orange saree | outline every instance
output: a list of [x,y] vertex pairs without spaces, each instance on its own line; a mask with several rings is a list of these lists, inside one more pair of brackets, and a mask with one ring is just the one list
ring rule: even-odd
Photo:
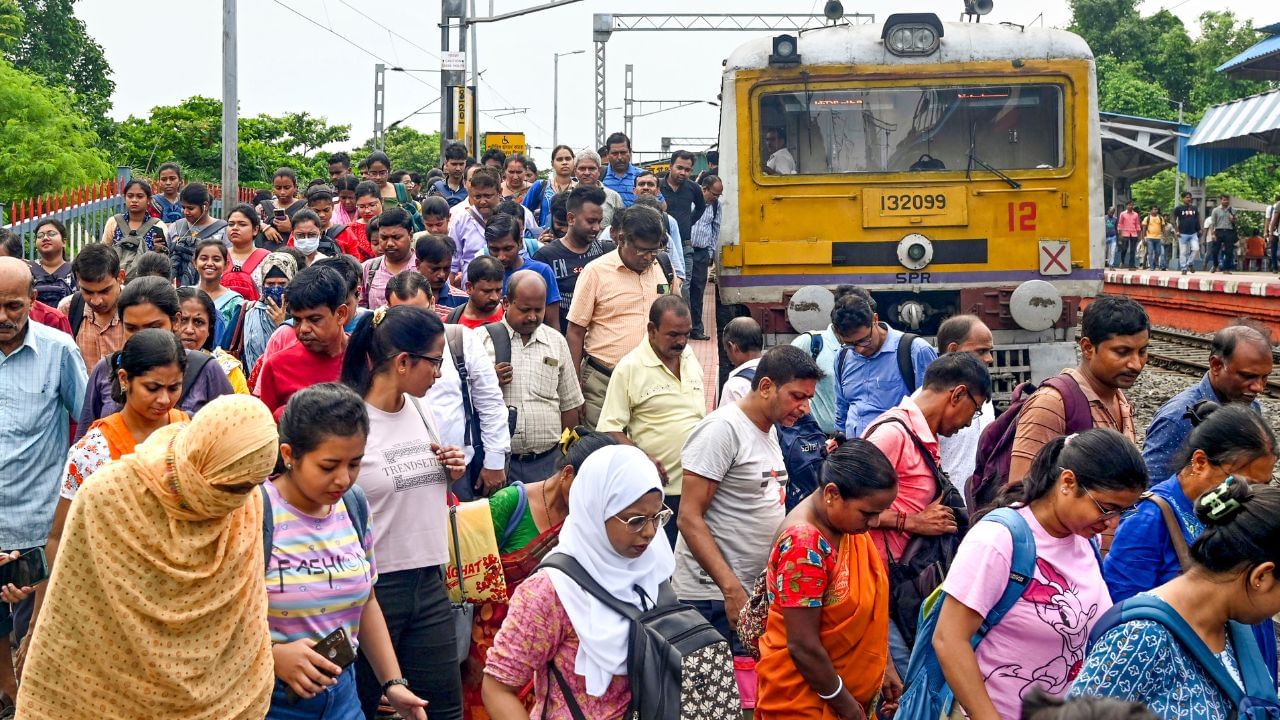
[[[118,412],[93,422],[89,429],[97,428],[107,440],[109,451],[112,459],[116,460],[135,451],[136,442],[126,425],[123,418],[123,413]],[[168,424],[190,421],[187,413],[175,408],[169,411]]]
[[832,549],[813,526],[801,524],[786,528],[771,554],[768,580],[770,606],[765,632],[760,641],[760,659],[757,664],[758,692],[755,720],[829,720],[836,715],[803,678],[787,650],[787,631],[781,610],[783,603],[790,607],[821,607],[820,639],[844,685],[870,716],[871,704],[882,687],[888,656],[888,577],[870,540],[866,534],[845,535],[838,549]]

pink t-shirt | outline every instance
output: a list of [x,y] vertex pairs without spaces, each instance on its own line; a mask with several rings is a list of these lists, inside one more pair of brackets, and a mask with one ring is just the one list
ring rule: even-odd
[[[1053,695],[1064,695],[1083,665],[1088,635],[1094,624],[1112,604],[1094,549],[1086,538],[1074,535],[1056,539],[1046,532],[1028,508],[1017,510],[1027,521],[1036,542],[1037,558],[1035,575],[1020,599],[977,647],[976,656],[990,696],[1002,720],[1020,719],[1023,699],[1036,686]],[[1012,552],[1012,537],[1006,528],[994,522],[979,522],[966,534],[944,583],[944,590],[956,600],[984,617],[994,606],[1008,584]]]
[[[937,494],[937,482],[932,470],[903,426],[896,422],[881,423],[891,416],[904,419],[933,456],[935,463],[939,462],[938,442],[919,407],[908,396],[896,407],[890,409],[877,418],[869,427],[875,430],[865,437],[883,452],[897,472],[899,480],[898,493],[890,509],[907,514],[915,514],[926,508]],[[888,564],[885,549],[886,540],[895,557],[899,559],[912,535],[906,532],[871,530],[870,535],[883,563]]]
[[[368,291],[364,306],[371,310],[375,310],[387,304],[386,295],[386,288],[391,279],[395,276],[385,258],[379,257],[365,261],[362,266],[361,286],[367,278],[369,280]],[[369,277],[369,268],[374,262],[379,263],[371,279]],[[402,267],[400,272],[413,269],[412,262]]]

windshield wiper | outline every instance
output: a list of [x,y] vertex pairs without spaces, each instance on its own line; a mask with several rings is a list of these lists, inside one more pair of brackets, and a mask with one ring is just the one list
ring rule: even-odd
[[968,156],[968,164],[966,170],[966,179],[972,182],[972,177],[973,167],[975,163],[984,169],[994,174],[998,177],[1006,182],[1011,188],[1016,190],[1022,187],[1021,183],[1013,179],[1001,171],[995,168],[977,157],[975,150],[976,146],[977,122],[971,123],[970,144]]
[[984,169],[994,174],[1005,182],[1013,189],[1021,189],[1021,183],[1008,176],[1008,175],[985,162],[979,158],[971,151],[968,156],[969,162],[966,175],[967,179],[972,180],[972,170],[975,163]]

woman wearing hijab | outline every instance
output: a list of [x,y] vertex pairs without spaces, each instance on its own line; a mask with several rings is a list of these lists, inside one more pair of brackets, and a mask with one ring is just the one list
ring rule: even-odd
[[[565,680],[583,716],[603,720],[623,717],[631,700],[626,663],[630,623],[557,570],[548,568],[537,571],[520,585],[512,598],[507,619],[488,654],[483,690],[486,709],[494,720],[531,717],[564,720],[574,717],[556,683],[548,674],[548,663]],[[662,486],[654,466],[638,448],[622,445],[599,449],[584,461],[579,473],[583,478],[570,495],[568,516],[561,529],[555,553],[570,555],[603,587],[620,600],[641,608],[637,587],[650,598],[657,597],[659,585],[669,578],[674,568],[673,552],[664,539],[652,542],[672,514],[662,505]],[[532,679],[535,701],[532,712],[527,711],[518,694]]]
[[284,308],[283,290],[298,271],[296,258],[286,252],[275,252],[267,256],[259,265],[254,275],[260,294],[258,301],[251,304],[246,308],[243,324],[243,347],[241,353],[243,366],[251,373],[258,360],[264,353],[270,337],[287,316]]
[[278,435],[270,414],[258,399],[234,394],[212,400],[189,424],[172,424],[154,432],[128,456],[101,469],[79,492],[71,508],[43,608],[35,629],[17,705],[17,719],[73,718],[90,709],[95,717],[128,720],[145,717],[257,720],[267,713],[273,681],[273,664],[262,579],[262,501],[255,489],[275,467]]

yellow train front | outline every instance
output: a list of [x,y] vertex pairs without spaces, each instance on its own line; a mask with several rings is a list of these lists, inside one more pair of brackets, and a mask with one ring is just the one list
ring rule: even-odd
[[844,283],[868,289],[876,299],[881,319],[905,330],[931,336],[946,316],[975,312],[996,332],[998,390],[1029,378],[1040,379],[1074,362],[1074,332],[1080,300],[1099,293],[1105,248],[1101,156],[1093,56],[1084,40],[1069,32],[987,23],[943,23],[932,14],[897,14],[881,25],[840,25],[754,41],[737,49],[724,64],[720,157],[725,190],[719,292],[724,303],[744,307],[778,338],[826,326],[832,289]]

